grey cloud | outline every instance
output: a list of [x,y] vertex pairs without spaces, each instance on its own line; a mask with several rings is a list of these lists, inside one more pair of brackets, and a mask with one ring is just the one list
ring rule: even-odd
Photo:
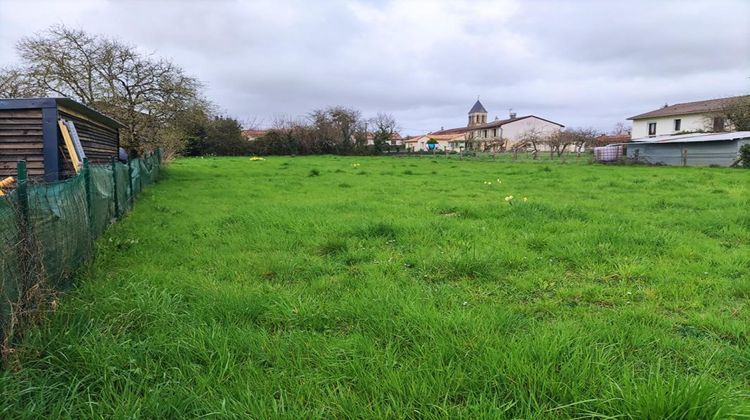
[[536,114],[570,126],[594,126],[604,130],[632,115],[664,104],[744,93],[750,88],[750,4],[744,1],[583,1],[573,2],[500,0],[454,1],[345,1],[261,0],[250,2],[218,1],[96,1],[65,4],[9,0],[0,3],[0,63],[14,61],[12,46],[19,38],[66,19],[64,23],[120,38],[156,55],[169,57],[205,82],[209,98],[229,114],[248,120],[256,118],[269,124],[278,115],[303,116],[313,108],[337,104],[359,108],[367,116],[379,111],[393,112],[407,135],[466,123],[466,113],[478,94],[492,116],[504,117],[510,107],[522,114]]

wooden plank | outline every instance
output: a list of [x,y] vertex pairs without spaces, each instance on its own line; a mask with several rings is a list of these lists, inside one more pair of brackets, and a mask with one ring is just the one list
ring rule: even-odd
[[37,129],[0,129],[0,137],[9,136],[41,136],[43,135],[41,127]]
[[10,144],[0,143],[0,149],[5,150],[37,150],[41,151],[43,149],[43,145],[38,143],[12,143]]
[[71,138],[66,125],[64,124],[63,120],[59,120],[58,122],[60,130],[62,134],[67,151],[76,173],[80,172],[80,162],[77,155]]
[[42,109],[27,109],[25,110],[4,110],[0,111],[0,116],[7,118],[36,118],[41,120],[42,116]]
[[[0,162],[17,162],[19,159],[17,154],[10,154],[6,153],[0,156]],[[26,154],[25,159],[29,161],[36,161],[43,162],[43,156],[40,154]]]

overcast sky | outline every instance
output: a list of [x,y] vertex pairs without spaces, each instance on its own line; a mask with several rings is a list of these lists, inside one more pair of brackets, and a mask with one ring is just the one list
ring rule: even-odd
[[509,107],[520,115],[532,114],[570,126],[591,126],[606,130],[627,117],[673,103],[750,93],[750,0],[670,1],[407,1],[266,0],[246,1],[64,1],[0,0],[0,67],[17,62],[14,45],[22,37],[58,23],[116,37],[162,57],[168,57],[205,83],[207,96],[224,112],[239,119],[268,125],[279,115],[302,116],[312,109],[332,105],[344,105],[360,109],[366,117],[382,111],[395,115],[405,135],[465,125],[466,115],[478,95],[489,112],[489,119],[507,117]]

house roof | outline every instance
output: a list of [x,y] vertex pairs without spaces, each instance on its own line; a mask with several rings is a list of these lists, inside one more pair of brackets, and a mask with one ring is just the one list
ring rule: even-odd
[[[395,132],[391,134],[390,139],[391,140],[401,140],[402,138],[400,134],[401,133]],[[366,137],[367,137],[368,140],[370,140],[374,139],[375,135],[374,133],[370,132],[368,132]]]
[[472,129],[482,129],[499,127],[506,124],[529,118],[536,118],[540,120],[548,122],[559,126],[564,128],[564,125],[542,118],[532,115],[528,115],[524,116],[506,119],[502,120],[498,120],[492,121],[487,123],[472,127]]
[[613,144],[617,144],[629,142],[631,138],[631,134],[625,133],[627,134],[607,135],[603,135],[596,137],[595,142],[596,144],[601,146],[606,145]]
[[750,99],[750,95],[745,96],[740,96],[700,101],[681,103],[663,107],[659,109],[641,114],[628,118],[630,120],[634,120],[669,116],[691,114],[710,113],[720,111],[725,107],[734,101],[741,98],[746,98]]
[[473,106],[468,113],[470,114],[475,113],[487,113],[487,111],[478,99],[475,104]]
[[714,133],[696,133],[677,135],[658,136],[649,138],[632,140],[630,144],[640,144],[683,143],[706,142],[744,140],[750,139],[750,131],[742,131],[738,132]]
[[454,134],[462,134],[467,132],[473,129],[474,128],[464,127],[460,127],[456,128],[453,128],[440,130],[429,133],[427,134],[430,135]]
[[247,138],[258,138],[263,136],[267,134],[268,130],[247,129],[242,131],[243,136]]
[[469,131],[499,127],[503,125],[532,117],[544,121],[563,127],[564,125],[542,118],[532,115],[528,115],[519,117],[493,121],[483,124],[470,127],[462,127],[446,129],[433,132],[427,135],[459,134],[463,134]]

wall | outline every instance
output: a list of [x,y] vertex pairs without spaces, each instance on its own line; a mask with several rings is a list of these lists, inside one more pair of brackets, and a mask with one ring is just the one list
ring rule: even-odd
[[119,136],[117,130],[111,128],[103,124],[64,108],[60,107],[59,112],[60,117],[67,120],[73,121],[86,156],[91,163],[105,163],[109,162],[113,156],[117,156],[119,144]]
[[17,161],[26,159],[29,176],[35,177],[44,175],[42,109],[6,109],[0,111],[0,178],[16,175]]
[[683,165],[682,153],[683,149],[687,149],[687,166],[707,166],[711,165],[730,166],[738,156],[740,146],[746,143],[750,144],[749,140],[733,140],[731,141],[719,141],[684,143],[628,143],[627,148],[627,157],[634,160],[637,154],[639,162],[679,166]]
[[535,117],[531,117],[509,123],[502,126],[502,134],[503,138],[508,140],[509,145],[518,141],[519,138],[526,132],[533,130],[539,131],[542,135],[549,135],[561,130],[560,126]]
[[691,114],[687,115],[681,115],[638,120],[633,120],[633,125],[631,135],[631,139],[635,139],[648,137],[648,123],[657,122],[656,131],[656,136],[668,135],[672,135],[676,133],[674,129],[674,119],[682,119],[680,131],[687,131],[704,130],[711,131],[712,127],[712,117],[705,114]]

